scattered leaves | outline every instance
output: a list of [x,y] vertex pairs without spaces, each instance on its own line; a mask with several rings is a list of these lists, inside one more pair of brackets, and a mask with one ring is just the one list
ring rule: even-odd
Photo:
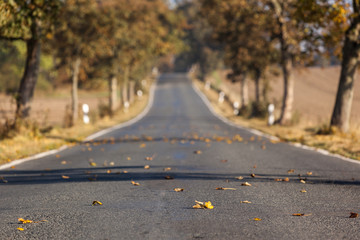
[[242,183],[241,186],[252,186],[250,183],[246,182],[244,183]]
[[231,188],[230,188],[219,187],[214,189],[218,190],[236,190],[236,188]]
[[196,203],[193,207],[193,208],[198,209],[213,209],[214,207],[210,201],[207,202],[203,202],[195,201]]
[[137,182],[134,182],[132,179],[131,182],[134,186],[139,186],[141,185]]
[[351,212],[349,218],[358,218],[359,214],[354,212]]
[[176,192],[181,192],[185,190],[182,188],[174,188],[175,193]]
[[99,205],[104,205],[99,201],[93,201],[92,206]]
[[18,218],[18,221],[22,224],[35,223],[31,220],[27,220],[22,218]]

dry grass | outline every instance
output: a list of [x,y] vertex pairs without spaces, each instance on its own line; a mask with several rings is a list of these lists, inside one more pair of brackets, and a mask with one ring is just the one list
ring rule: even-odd
[[136,100],[126,113],[120,109],[112,118],[106,117],[102,119],[98,119],[93,123],[86,125],[80,122],[75,127],[67,128],[55,127],[46,133],[41,133],[38,127],[30,128],[24,128],[21,133],[12,138],[7,138],[0,141],[0,164],[12,161],[12,160],[27,157],[42,152],[59,148],[64,145],[72,146],[82,141],[91,134],[101,130],[129,120],[135,117],[144,110],[148,102],[149,95],[145,93],[142,98]]
[[326,127],[320,126],[303,125],[291,126],[281,126],[277,125],[269,127],[264,119],[251,118],[250,119],[239,116],[234,116],[231,102],[225,102],[221,104],[218,103],[218,92],[212,89],[208,90],[205,90],[203,82],[195,81],[195,85],[206,95],[217,113],[221,114],[230,120],[243,126],[256,129],[271,135],[276,136],[283,141],[298,142],[310,146],[327,150],[333,153],[339,154],[350,158],[360,160],[360,133],[359,129],[354,129],[348,134],[344,134],[337,132],[330,134],[320,134],[318,133],[327,130]]

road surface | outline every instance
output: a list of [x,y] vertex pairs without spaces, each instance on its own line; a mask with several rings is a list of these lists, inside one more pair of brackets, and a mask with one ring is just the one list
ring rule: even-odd
[[[351,212],[360,212],[360,165],[333,157],[295,147],[285,143],[277,143],[256,135],[246,130],[225,124],[211,113],[184,75],[180,74],[161,75],[156,88],[153,106],[144,118],[130,126],[109,132],[87,143],[82,143],[55,154],[31,161],[0,171],[0,239],[220,239],[360,239],[360,218],[349,218]],[[196,201],[211,201],[214,209],[192,209]],[[28,224],[19,224],[18,218],[35,221]],[[103,205],[92,206],[93,201],[100,201]],[[175,192],[173,188],[184,188],[183,192]],[[226,190],[216,190],[216,188],[231,188]],[[247,182],[252,186],[243,186]],[[292,216],[299,213],[304,216]]]

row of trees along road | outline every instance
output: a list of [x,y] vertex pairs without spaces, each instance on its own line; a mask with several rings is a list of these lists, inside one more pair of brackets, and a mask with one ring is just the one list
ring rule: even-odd
[[106,79],[109,83],[109,110],[114,111],[119,107],[120,101],[117,96],[118,84],[122,85],[122,99],[124,103],[129,101],[129,85],[134,86],[134,80],[139,81],[148,73],[158,57],[168,54],[175,53],[182,48],[180,37],[182,33],[182,19],[169,8],[165,1],[158,0],[29,0],[5,0],[0,2],[0,40],[21,40],[26,42],[27,54],[24,72],[16,97],[17,106],[15,119],[23,119],[29,115],[29,103],[33,96],[38,76],[40,55],[42,51],[55,57],[57,69],[63,68],[71,70],[72,90],[72,122],[76,123],[78,111],[78,100],[77,91],[80,71],[93,77]]
[[[260,0],[256,1],[238,0],[200,0],[199,14],[208,21],[213,31],[213,38],[218,42],[224,44],[225,62],[232,70],[232,77],[234,81],[240,80],[242,86],[246,86],[246,77],[248,72],[253,74],[257,88],[256,98],[259,102],[258,81],[270,65],[277,64],[281,66],[284,84],[283,98],[280,117],[277,123],[284,124],[289,123],[292,117],[292,108],[294,96],[294,81],[292,77],[293,68],[299,66],[308,66],[313,63],[315,55],[328,55],[336,52],[342,61],[341,72],[336,100],[330,124],[339,128],[346,133],[349,129],[349,125],[353,92],[354,74],[359,64],[360,56],[360,0],[349,1],[341,0],[328,1],[324,0]],[[246,99],[243,99],[241,104],[245,104]]]

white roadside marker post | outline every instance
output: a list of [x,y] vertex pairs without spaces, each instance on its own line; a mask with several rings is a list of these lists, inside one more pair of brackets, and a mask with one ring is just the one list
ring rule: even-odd
[[85,124],[89,124],[90,123],[90,119],[88,113],[89,115],[89,106],[88,104],[84,104],[82,105],[83,115],[83,121]]
[[269,104],[268,109],[268,125],[271,126],[274,124],[275,120],[274,112],[275,108],[274,104]]

